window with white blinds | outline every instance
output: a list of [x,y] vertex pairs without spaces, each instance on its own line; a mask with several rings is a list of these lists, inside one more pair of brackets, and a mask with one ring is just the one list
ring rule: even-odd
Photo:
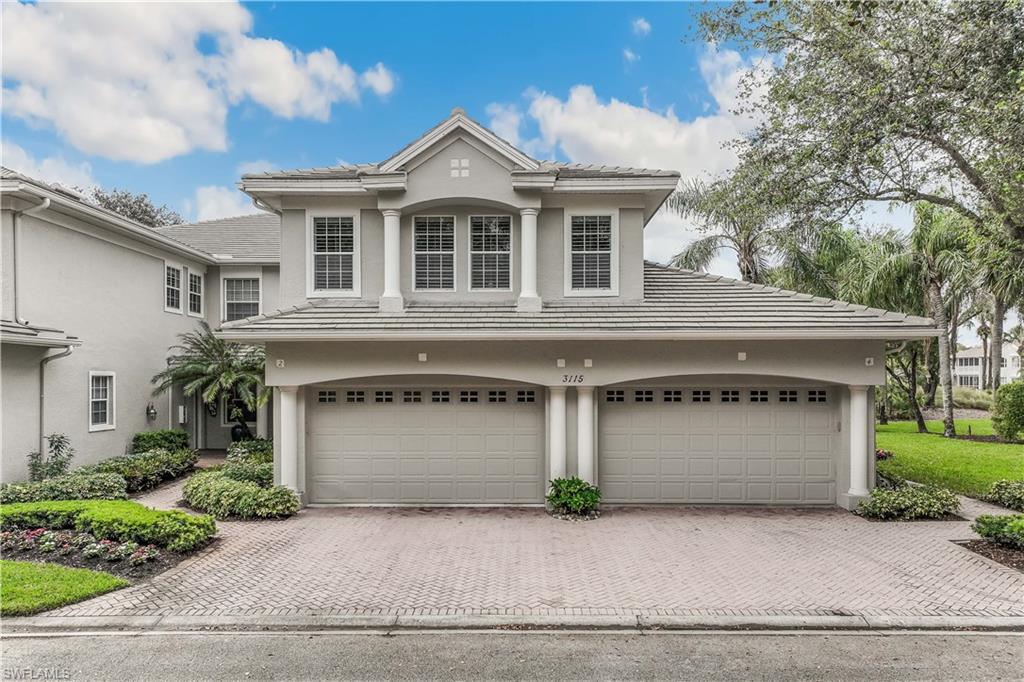
[[356,249],[354,219],[350,217],[313,217],[313,290],[318,291],[350,291],[354,290],[355,254]]
[[188,312],[193,315],[201,315],[203,311],[203,276],[195,273],[189,272],[189,289]]
[[613,236],[612,217],[608,215],[574,215],[570,220],[569,248],[570,254],[570,288],[575,291],[613,291]]
[[416,290],[455,290],[455,233],[454,216],[415,216],[414,221],[414,284]]
[[165,310],[171,311],[180,312],[182,299],[182,268],[170,265],[165,265]]
[[470,282],[471,289],[487,289],[506,290],[510,289],[511,228],[511,216],[471,216],[470,221],[470,261],[471,265]]
[[225,307],[224,314],[224,321],[230,321],[242,319],[258,315],[260,306],[260,280],[256,278],[225,278],[223,282]]
[[115,427],[115,376],[113,372],[89,372],[89,431],[111,430]]

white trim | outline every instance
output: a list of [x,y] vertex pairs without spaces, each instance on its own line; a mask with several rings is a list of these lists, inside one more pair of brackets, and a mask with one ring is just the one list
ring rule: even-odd
[[[416,292],[451,293],[458,291],[458,224],[456,215],[438,214],[411,214],[410,219],[410,232],[411,238],[410,242],[411,274],[411,291]],[[453,288],[417,288],[416,283],[416,218],[451,218],[453,232],[452,265],[453,270],[452,277]]]
[[[515,216],[509,213],[481,213],[467,215],[467,287],[468,291],[489,292],[510,292],[514,290],[515,261],[514,257],[515,249]],[[485,254],[502,253],[497,251],[473,252],[472,223],[474,217],[484,218],[497,217],[509,217],[509,251],[508,278],[509,284],[508,288],[473,287],[473,257],[474,253]]]
[[[564,210],[563,241],[563,260],[564,288],[563,293],[565,297],[614,297],[619,295],[619,208],[605,210]],[[571,221],[573,217],[602,216],[610,216],[611,228],[610,263],[610,289],[572,289],[572,283]]]
[[459,111],[382,164],[378,170],[382,173],[392,172],[453,131],[460,128],[472,135],[492,149],[526,170],[536,170],[540,167],[537,162],[470,119]]
[[[101,371],[89,371],[88,375],[87,396],[87,417],[89,425],[88,430],[90,432],[112,431],[116,429],[116,372],[112,371]],[[92,424],[92,381],[94,377],[110,377],[107,402],[108,404],[108,423],[102,424]]]
[[[205,273],[199,273],[193,272],[190,267],[187,271],[187,299],[183,307],[189,317],[204,318],[206,309],[206,300],[207,290],[205,277]],[[191,307],[191,279],[193,276],[198,277],[200,282],[200,308],[199,312],[192,312]]]
[[[162,286],[163,308],[165,312],[176,314],[184,314],[186,309],[184,298],[184,285],[187,280],[185,265],[172,261],[164,260],[162,274]],[[168,291],[171,287],[167,284],[168,268],[177,269],[179,274],[179,281],[178,292],[179,306],[175,308],[167,305],[167,297]]]
[[[360,210],[327,211],[320,209],[306,211],[306,298],[361,298],[361,237]],[[313,256],[313,223],[316,218],[349,218],[353,220],[352,289],[316,289]],[[261,311],[262,309],[262,290],[261,292]]]
[[[226,280],[255,279],[258,281],[258,293],[259,295],[257,315],[263,315],[263,297],[262,285],[263,281],[262,274],[262,269],[254,271],[243,271],[226,273],[222,273],[220,285],[220,298],[221,302],[220,307],[220,319],[221,323],[228,322],[226,312],[228,302],[226,299]],[[240,318],[236,321],[247,318]]]

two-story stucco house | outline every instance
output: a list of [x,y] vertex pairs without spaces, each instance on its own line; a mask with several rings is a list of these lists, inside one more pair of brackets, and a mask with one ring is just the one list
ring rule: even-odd
[[[955,365],[953,371],[955,385],[964,387],[981,388],[981,383],[983,359],[988,357],[987,349],[978,346],[968,348],[958,351]],[[1000,383],[1004,384],[1021,377],[1022,361],[1018,347],[1010,343],[1005,343],[1002,349],[1002,363],[1000,369]]]
[[[89,203],[76,193],[3,168],[0,174],[0,269],[3,293],[0,326],[0,377],[3,481],[25,479],[28,452],[42,448],[45,434],[66,433],[76,451],[75,466],[123,454],[135,432],[170,427],[187,429],[198,447],[225,447],[230,439],[229,409],[225,404],[208,409],[177,391],[154,397],[151,377],[166,366],[168,348],[204,318],[212,327],[277,307],[279,219],[269,214],[231,221],[229,228],[210,223],[153,230]],[[267,434],[270,421],[265,409],[249,415],[254,430]]]
[[677,172],[538,162],[455,110],[450,117],[381,163],[245,175],[239,185],[257,204],[280,214],[279,310],[221,325],[223,338],[267,345],[267,382],[275,387],[274,430],[277,478],[312,504],[541,504],[547,480],[572,474],[600,484],[608,503],[838,504],[850,509],[873,483],[873,386],[884,382],[885,341],[936,336],[932,321],[644,262],[643,229],[677,185]]

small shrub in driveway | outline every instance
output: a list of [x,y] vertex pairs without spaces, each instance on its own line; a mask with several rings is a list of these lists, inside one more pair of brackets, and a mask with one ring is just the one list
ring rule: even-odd
[[1002,480],[994,482],[988,492],[985,499],[993,503],[1024,513],[1024,480]]
[[1024,550],[1024,514],[1019,515],[986,515],[978,517],[971,528],[984,538],[991,540],[1001,545],[1017,549]]
[[959,497],[954,493],[941,487],[903,485],[893,488],[875,488],[868,499],[862,501],[855,512],[867,518],[906,521],[922,519],[941,519],[958,511],[960,507]]
[[596,515],[601,498],[601,493],[599,488],[577,477],[556,479],[551,481],[549,491],[546,498],[552,509],[557,514],[583,517]]
[[188,504],[195,509],[212,514],[218,518],[234,517],[248,519],[280,518],[290,516],[298,511],[299,502],[295,492],[283,486],[261,485],[248,480],[239,480],[229,477],[226,472],[237,466],[230,464],[220,469],[201,472],[190,478],[183,490],[183,497]]

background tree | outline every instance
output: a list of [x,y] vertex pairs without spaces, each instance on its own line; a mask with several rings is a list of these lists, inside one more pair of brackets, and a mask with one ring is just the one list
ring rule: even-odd
[[98,205],[149,227],[158,227],[184,223],[182,216],[165,205],[156,206],[146,193],[134,193],[128,190],[118,189],[105,190],[97,187],[89,195],[91,200]]

